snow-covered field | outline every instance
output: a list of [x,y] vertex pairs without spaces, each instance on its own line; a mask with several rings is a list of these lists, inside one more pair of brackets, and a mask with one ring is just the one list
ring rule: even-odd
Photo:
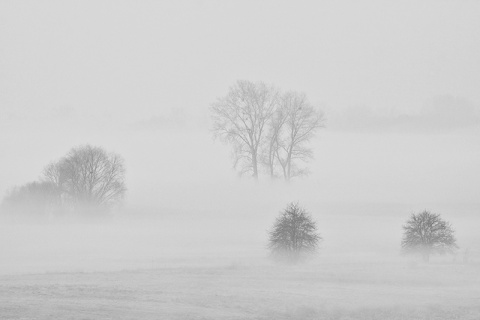
[[442,264],[411,266],[397,262],[359,261],[351,263],[328,258],[300,266],[276,266],[260,262],[221,264],[205,266],[192,264],[185,267],[159,266],[150,269],[106,272],[43,273],[39,274],[0,276],[0,313],[3,319],[473,319],[480,319],[480,265]]
[[[318,255],[302,265],[278,265],[271,261],[266,250],[266,230],[271,219],[190,219],[171,218],[140,222],[119,221],[101,224],[69,225],[2,225],[0,236],[0,319],[6,319],[410,319],[480,319],[480,260],[474,244],[480,240],[474,229],[479,220],[473,215],[458,216],[454,219],[461,248],[457,256],[432,257],[431,264],[419,263],[416,258],[399,256],[399,239],[403,217],[370,215],[316,216],[324,240]],[[462,262],[465,247],[470,249],[470,263]],[[375,220],[375,228],[368,228],[369,222]]]

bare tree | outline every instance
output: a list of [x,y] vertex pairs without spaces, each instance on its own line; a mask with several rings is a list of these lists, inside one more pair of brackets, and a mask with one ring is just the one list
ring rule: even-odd
[[275,221],[273,228],[270,232],[269,247],[272,253],[276,257],[285,258],[292,261],[296,261],[305,254],[315,252],[319,243],[322,239],[318,233],[316,224],[307,212],[296,203],[290,203]]
[[59,188],[61,188],[63,182],[62,179],[63,178],[61,168],[61,162],[52,162],[44,168],[43,172],[43,176],[44,180],[46,180],[52,183],[58,187]]
[[258,179],[259,158],[261,145],[264,143],[265,137],[266,126],[274,111],[278,102],[278,94],[276,89],[261,82],[257,83],[253,83],[248,81],[237,81],[230,89],[226,96],[217,100],[211,107],[213,122],[213,127],[214,135],[223,141],[232,145],[233,149],[234,167],[239,168],[240,174],[251,173],[254,178]]
[[286,119],[286,114],[285,109],[278,105],[271,117],[268,125],[268,129],[267,134],[262,150],[261,156],[262,164],[266,167],[271,178],[277,178],[279,175],[277,168],[278,159],[277,161],[277,153],[280,147],[279,142],[281,133],[285,123]]
[[282,171],[283,176],[287,181],[296,176],[299,176],[307,173],[306,169],[300,168],[297,161],[307,161],[313,157],[312,149],[308,147],[308,143],[315,134],[317,129],[323,127],[324,119],[324,114],[312,106],[304,93],[288,92],[282,96],[281,104],[275,115],[270,123],[268,156],[270,172],[273,177],[275,162],[276,159]]
[[403,252],[408,253],[418,253],[422,255],[424,261],[428,262],[431,254],[436,253],[445,254],[443,253],[452,252],[458,247],[456,241],[453,230],[450,224],[442,219],[439,214],[430,213],[429,211],[424,211],[418,214],[413,214],[403,227],[404,233],[401,244]]
[[62,203],[62,197],[63,191],[62,189],[65,177],[65,175],[62,175],[61,161],[56,162],[52,162],[44,168],[43,172],[43,176],[41,180],[51,183],[55,189],[56,202],[60,204]]
[[76,209],[97,208],[105,208],[109,207],[122,199],[126,191],[124,161],[119,155],[112,153],[107,153],[103,148],[87,145],[74,148],[63,158],[59,161],[51,164],[46,167],[44,171],[44,179],[56,185],[61,191],[63,201],[71,205]]

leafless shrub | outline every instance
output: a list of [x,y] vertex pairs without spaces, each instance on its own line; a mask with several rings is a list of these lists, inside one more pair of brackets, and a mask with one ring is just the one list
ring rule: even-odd
[[424,261],[428,262],[431,254],[437,253],[441,254],[454,252],[457,247],[454,231],[449,223],[441,219],[440,215],[428,211],[424,211],[417,214],[413,214],[403,227],[404,233],[401,246],[404,253],[418,253],[422,255]]
[[319,243],[322,239],[318,233],[316,224],[308,213],[297,203],[290,203],[275,221],[273,228],[269,233],[269,247],[274,257],[295,262],[309,254],[313,253],[317,250]]

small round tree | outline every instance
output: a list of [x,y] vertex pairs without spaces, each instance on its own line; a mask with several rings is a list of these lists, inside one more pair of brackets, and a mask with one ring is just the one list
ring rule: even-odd
[[275,221],[273,228],[269,233],[269,247],[274,257],[296,262],[307,254],[315,252],[319,243],[322,239],[318,233],[316,224],[312,219],[305,209],[299,206],[298,203],[290,203]]
[[424,261],[428,262],[431,254],[437,253],[441,254],[448,253],[452,253],[457,247],[456,240],[454,235],[454,231],[449,223],[441,219],[440,215],[428,211],[424,211],[417,214],[413,214],[403,227],[404,233],[401,244],[403,253],[418,253],[422,255]]

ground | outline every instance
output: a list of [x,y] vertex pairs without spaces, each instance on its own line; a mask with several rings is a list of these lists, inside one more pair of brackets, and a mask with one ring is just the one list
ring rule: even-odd
[[[299,320],[308,319],[369,320],[453,320],[480,320],[480,259],[477,209],[468,214],[449,216],[456,229],[460,248],[456,255],[432,256],[430,264],[423,263],[419,256],[404,256],[400,255],[401,225],[408,217],[403,208],[395,209],[367,207],[363,215],[349,214],[352,210],[322,214],[325,210],[312,210],[323,239],[316,256],[298,265],[279,265],[268,257],[267,232],[277,213],[265,218],[208,218],[203,215],[181,219],[177,216],[142,222],[124,221],[103,224],[69,225],[0,225],[0,319],[78,320],[169,319],[251,319]],[[467,248],[469,261],[464,261]],[[391,211],[391,215],[382,214]]]
[[0,277],[0,313],[3,319],[411,319],[480,319],[480,265],[440,262],[428,264],[403,263],[404,260],[375,261],[363,259],[348,263],[336,256],[313,259],[301,265],[277,265],[267,261],[233,262],[229,264],[199,264],[193,267],[183,263],[175,266],[159,261],[157,266],[148,269],[107,272],[48,273],[21,275],[5,275]]

